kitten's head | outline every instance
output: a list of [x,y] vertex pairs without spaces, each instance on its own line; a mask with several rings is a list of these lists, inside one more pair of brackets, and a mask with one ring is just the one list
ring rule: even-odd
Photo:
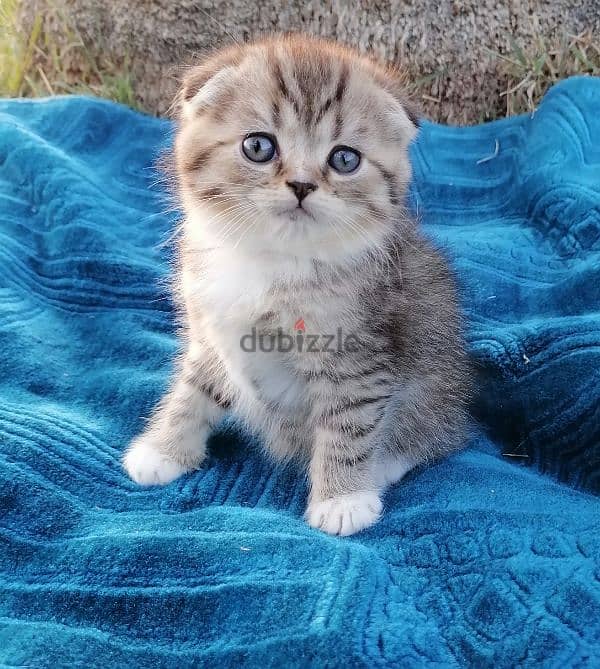
[[343,254],[355,254],[381,241],[396,223],[410,174],[407,146],[418,130],[416,119],[405,97],[399,72],[335,44],[299,35],[230,47],[188,71],[179,95],[179,124],[175,149],[179,184],[187,216],[188,234],[204,244],[288,253],[317,258]]

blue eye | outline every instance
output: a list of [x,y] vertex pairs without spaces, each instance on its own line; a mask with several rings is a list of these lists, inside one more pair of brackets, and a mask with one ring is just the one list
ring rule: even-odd
[[274,138],[266,134],[254,133],[247,136],[242,143],[242,151],[247,158],[253,162],[260,163],[265,163],[271,160],[275,155],[276,151],[276,147]]
[[354,172],[360,164],[361,158],[361,154],[357,151],[349,147],[343,146],[338,146],[333,149],[328,159],[328,164],[336,171],[343,174],[348,174]]

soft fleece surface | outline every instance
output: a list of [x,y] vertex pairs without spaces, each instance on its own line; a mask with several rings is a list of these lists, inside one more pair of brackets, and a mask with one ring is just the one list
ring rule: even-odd
[[481,391],[475,409],[481,428],[466,451],[427,469],[413,473],[385,497],[386,515],[378,525],[350,539],[329,538],[307,527],[302,520],[306,484],[294,469],[273,470],[249,439],[225,426],[215,440],[208,467],[161,489],[141,490],[127,479],[118,463],[123,450],[166,385],[175,346],[172,306],[159,282],[167,276],[167,257],[157,244],[167,238],[172,223],[150,167],[159,147],[168,139],[169,124],[103,101],[81,98],[0,102],[0,664],[36,667],[482,667],[598,667],[600,661],[600,468],[600,80],[574,79],[553,88],[536,114],[469,129],[455,129],[426,124],[414,149],[415,179],[413,201],[426,229],[452,256],[463,290],[471,350],[480,370]]

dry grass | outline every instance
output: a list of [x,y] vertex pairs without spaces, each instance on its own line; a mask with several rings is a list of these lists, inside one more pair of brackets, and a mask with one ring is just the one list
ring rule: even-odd
[[[110,99],[139,109],[127,61],[116,64],[98,50],[92,51],[66,15],[56,6],[48,2],[48,12],[36,16],[30,29],[26,31],[19,25],[18,0],[0,0],[0,97],[35,97],[65,94],[90,94]],[[57,27],[60,40],[52,39]],[[52,31],[44,29],[49,25],[54,26]]]
[[593,35],[590,30],[578,35],[563,34],[550,39],[539,35],[528,48],[524,49],[513,41],[511,54],[505,55],[496,54],[501,60],[507,83],[505,92],[500,95],[505,101],[498,109],[498,116],[509,116],[520,113],[533,112],[546,92],[554,83],[573,75],[591,75],[600,76],[600,37]]
[[[46,3],[47,11],[37,16],[26,31],[18,26],[18,0],[0,0],[0,97],[30,97],[71,93],[93,94],[140,108],[128,61],[114,62],[105,55],[111,51],[98,44],[92,49],[68,17],[50,0]],[[472,123],[533,111],[549,87],[561,79],[577,74],[600,75],[600,36],[587,32],[577,35],[538,36],[525,47],[511,40],[511,51],[502,54],[490,51],[497,70],[490,73],[488,104],[467,120]],[[418,98],[423,100],[430,115],[441,120],[454,116],[441,99],[430,96],[434,89],[439,91],[449,68],[449,63],[447,68],[416,80],[414,88]]]
[[30,71],[33,59],[33,53],[41,31],[41,19],[37,18],[29,35],[20,35],[17,26],[17,16],[18,0],[3,0],[0,4],[0,93],[4,96],[20,96],[23,91],[23,85],[26,74]]

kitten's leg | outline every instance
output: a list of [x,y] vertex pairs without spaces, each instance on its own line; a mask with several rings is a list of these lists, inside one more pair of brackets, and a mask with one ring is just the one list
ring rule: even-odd
[[375,477],[379,486],[383,489],[399,481],[412,469],[416,466],[415,461],[405,454],[393,454],[386,451],[381,454],[375,468]]
[[377,475],[378,452],[376,447],[378,430],[386,398],[365,397],[338,402],[337,406],[331,406],[321,416],[317,423],[314,446],[310,467],[311,491],[306,516],[309,524],[330,534],[350,535],[377,522],[382,510],[380,493],[383,486]]
[[431,462],[454,451],[464,443],[468,434],[467,417],[464,398],[443,395],[444,386],[439,380],[425,377],[407,382],[393,393],[387,408],[386,428],[381,444],[382,448],[381,457],[377,467],[377,477],[382,486],[386,487],[402,479],[408,471],[426,462]]
[[277,460],[284,461],[294,458],[306,459],[311,450],[311,442],[306,426],[307,420],[302,422],[298,420],[285,417],[278,417],[276,421],[267,421],[267,426],[264,431],[266,442],[271,453]]
[[451,452],[460,446],[465,437],[466,415],[464,403],[451,396],[447,398],[440,394],[440,383],[435,378],[409,382],[393,394],[379,399],[370,397],[348,400],[344,404],[330,407],[319,424],[311,464],[311,478],[312,488],[307,514],[308,524],[333,534],[351,534],[376,522],[381,512],[380,493],[389,485],[399,480],[413,467]]
[[210,380],[203,366],[192,355],[188,354],[170,390],[164,397],[154,413],[146,430],[135,439],[124,455],[123,464],[130,477],[141,485],[167,484],[179,476],[198,467],[206,457],[206,442],[212,427],[219,421],[229,404],[223,392],[216,390],[214,381]]

